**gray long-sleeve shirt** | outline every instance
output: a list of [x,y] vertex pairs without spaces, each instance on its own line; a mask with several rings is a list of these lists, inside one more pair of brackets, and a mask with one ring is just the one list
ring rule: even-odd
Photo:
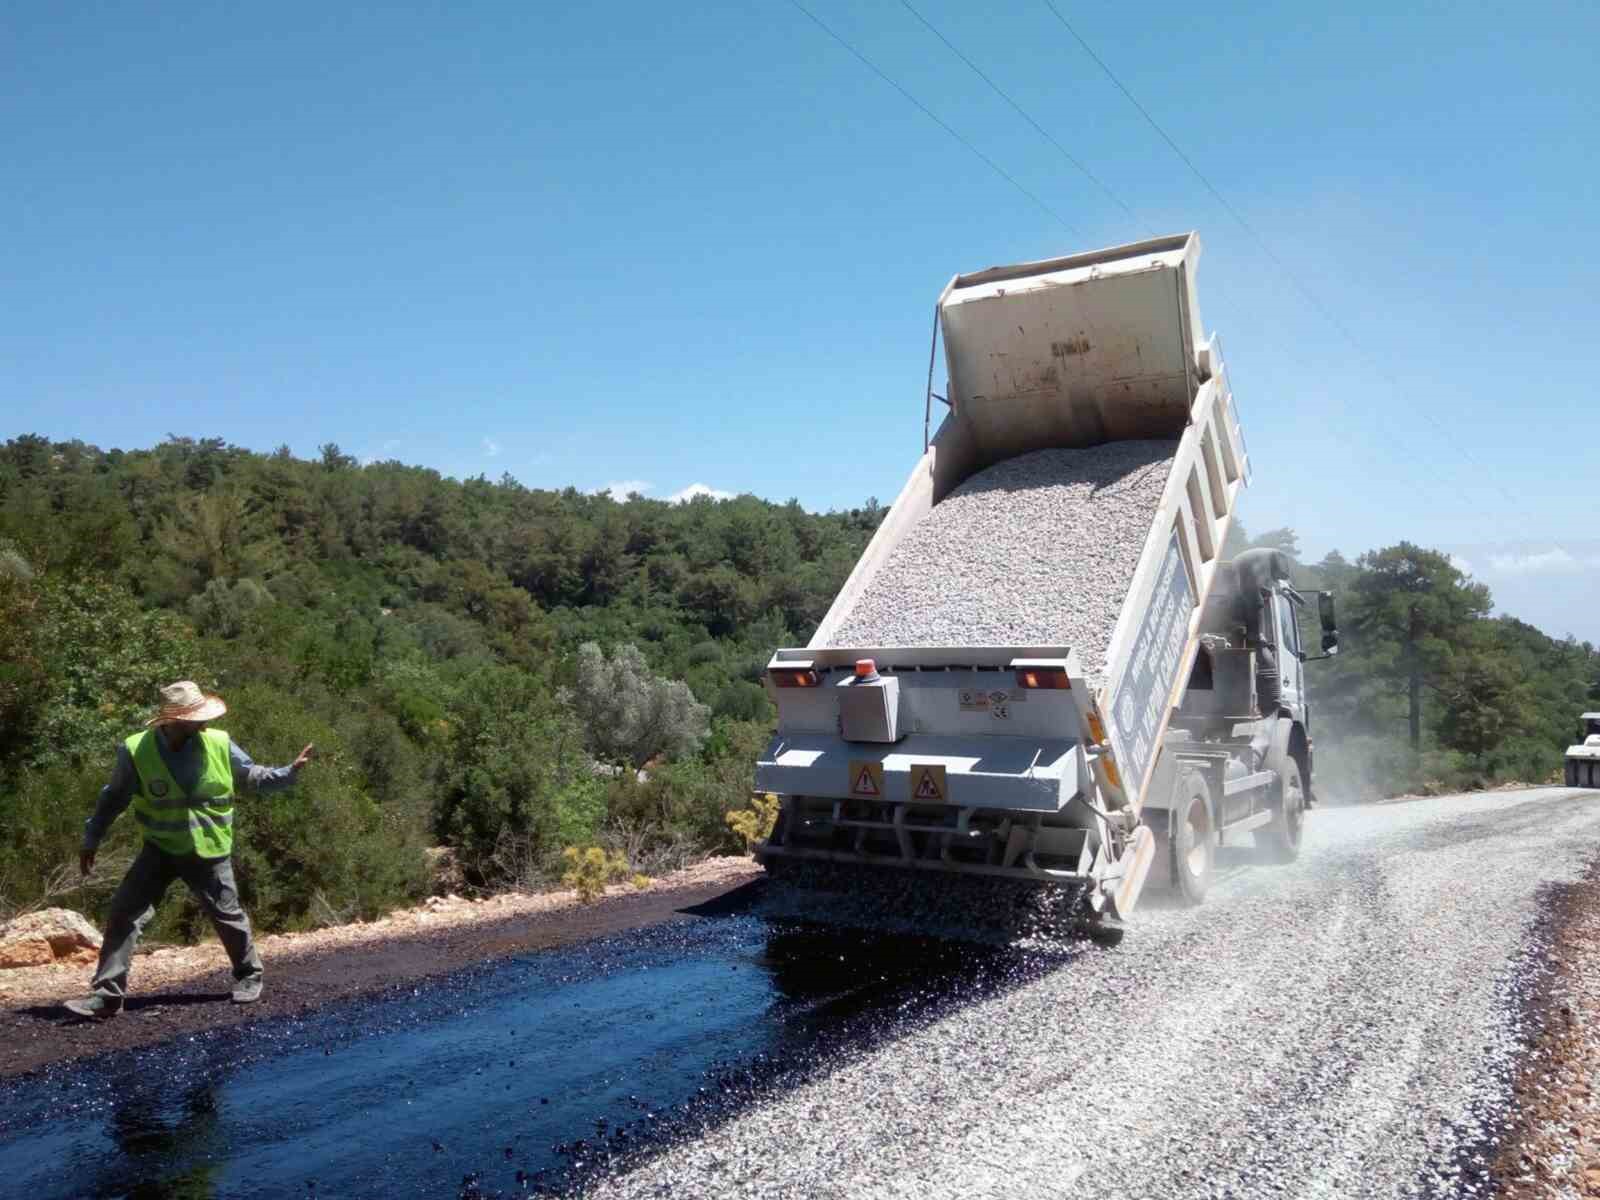
[[[95,811],[86,823],[82,848],[86,851],[95,850],[113,822],[129,805],[138,790],[138,777],[126,744],[119,744],[110,782],[101,790]],[[295,773],[291,766],[271,768],[258,765],[230,738],[229,749],[236,791],[248,789],[265,794],[285,789],[294,783]],[[180,788],[190,794],[198,782],[204,765],[203,741],[198,735],[190,736],[180,751],[169,748],[163,729],[155,729],[157,751]]]

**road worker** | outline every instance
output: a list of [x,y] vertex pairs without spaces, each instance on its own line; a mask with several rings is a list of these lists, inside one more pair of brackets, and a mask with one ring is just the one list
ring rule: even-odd
[[243,1004],[256,1002],[262,993],[262,964],[253,942],[250,922],[240,905],[231,861],[234,796],[241,787],[264,794],[290,787],[313,754],[309,744],[288,767],[260,767],[223,731],[206,727],[228,710],[220,697],[204,693],[193,681],[181,681],[160,689],[160,708],[144,729],[118,747],[114,771],[86,825],[79,862],[83,876],[92,872],[98,846],[112,822],[130,803],[144,839],[141,849],[112,899],[91,996],[66,1002],[66,1009],[79,1017],[105,1019],[120,1013],[126,995],[130,963],[138,939],[173,879],[182,879],[214,926],[233,967],[232,1001]]

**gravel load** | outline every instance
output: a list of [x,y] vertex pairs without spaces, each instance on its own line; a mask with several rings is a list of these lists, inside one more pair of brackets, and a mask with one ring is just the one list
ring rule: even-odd
[[1035,1197],[1464,1197],[1496,1194],[1489,1167],[1512,1128],[1512,1077],[1526,1042],[1523,999],[1541,975],[1540,884],[1576,879],[1595,853],[1600,814],[1573,791],[1546,789],[1317,812],[1297,864],[1272,867],[1224,850],[1220,877],[1202,908],[1184,909],[1147,897],[1119,948],[1019,958],[1014,984],[882,1034],[871,1046],[773,1086],[735,1115],[585,1190],[592,1200],[719,1196],[781,1199],[912,1196],[922,1200]]
[[965,481],[929,512],[902,540],[837,626],[830,640],[832,646],[1063,645],[1075,650],[1095,689],[1106,681],[1105,653],[1159,504],[1179,441],[1161,439],[1112,442],[1089,448],[1040,450],[998,463]]

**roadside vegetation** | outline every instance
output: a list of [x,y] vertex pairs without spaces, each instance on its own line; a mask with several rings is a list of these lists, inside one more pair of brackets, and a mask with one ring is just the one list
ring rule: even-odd
[[[1439,793],[1478,789],[1506,782],[1559,783],[1563,750],[1574,738],[1580,712],[1600,701],[1600,650],[1570,637],[1558,640],[1511,616],[1494,617],[1491,591],[1462,572],[1445,553],[1403,542],[1349,561],[1337,552],[1297,568],[1295,584],[1334,592],[1342,640],[1337,658],[1307,664],[1319,792],[1336,800],[1408,793]],[[1282,549],[1300,561],[1294,531],[1277,529],[1252,540],[1235,524],[1227,554],[1257,545]],[[1317,651],[1314,609],[1302,623],[1309,653]]]
[[[611,880],[658,874],[713,851],[740,852],[771,823],[771,802],[752,798],[752,763],[769,735],[773,713],[759,678],[772,648],[806,641],[884,513],[877,503],[825,515],[755,499],[671,503],[525,488],[510,479],[457,481],[395,462],[360,464],[331,444],[314,461],[174,436],[149,450],[117,451],[23,435],[0,446],[0,916],[53,901],[99,916],[138,839],[130,819],[118,821],[87,886],[76,877],[76,848],[118,741],[148,717],[158,684],[191,677],[230,703],[222,726],[262,764],[284,763],[309,740],[322,759],[291,792],[248,800],[236,857],[244,902],[265,931],[367,918],[425,895],[432,883],[425,848],[445,846],[468,889],[550,886],[567,876],[590,891]],[[1490,613],[1490,597],[1439,554],[1404,544],[1348,562],[1335,554],[1305,568],[1302,583],[1338,592],[1345,652],[1313,667],[1322,785],[1355,794],[1549,778],[1582,707],[1600,695],[1600,654]],[[188,898],[163,906],[153,937],[185,941],[205,931]],[[1295,551],[1292,532],[1274,531],[1257,541]]]
[[[772,647],[805,640],[881,518],[877,507],[821,515],[758,500],[618,503],[605,495],[529,490],[511,481],[455,480],[394,462],[361,465],[332,445],[313,462],[176,436],[151,449],[123,452],[20,436],[0,447],[0,916],[50,900],[99,915],[138,840],[130,818],[117,821],[89,888],[76,879],[76,848],[119,741],[148,717],[157,685],[186,676],[223,695],[231,709],[222,726],[260,763],[279,764],[313,740],[321,759],[291,792],[247,801],[236,857],[245,904],[266,931],[368,917],[427,894],[424,848],[447,845],[469,889],[552,886],[576,868],[563,850],[602,848],[604,876],[662,873],[709,852],[744,850],[724,814],[750,804],[753,763],[773,715],[759,677]],[[176,941],[204,931],[188,899],[164,906],[153,936]],[[596,871],[586,852],[576,866],[585,884]]]

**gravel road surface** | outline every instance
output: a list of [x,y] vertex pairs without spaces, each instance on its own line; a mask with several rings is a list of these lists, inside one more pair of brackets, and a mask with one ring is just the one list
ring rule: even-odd
[[1540,968],[1537,892],[1543,884],[1575,879],[1600,848],[1600,806],[1592,793],[1546,789],[1314,811],[1298,864],[1240,867],[1196,910],[1144,908],[1118,950],[1084,952],[1018,987],[907,1032],[593,1190],[594,1197],[697,1196],[861,1197],[1455,1196],[1489,1194],[1485,1172],[1507,1121],[1505,1103],[1518,1042],[1520,998]]
[[0,1083],[0,1179],[29,1200],[100,1195],[483,1197],[576,1192],[595,1197],[891,1197],[1482,1196],[1512,1116],[1508,1103],[1554,923],[1538,899],[1580,879],[1600,853],[1600,806],[1593,792],[1542,789],[1313,811],[1301,861],[1284,867],[1256,864],[1248,851],[1225,852],[1208,903],[1194,911],[1146,903],[1117,949],[1082,943],[1049,955],[796,928],[761,916],[757,886],[645,929],[478,966],[403,988],[89,1058]]

